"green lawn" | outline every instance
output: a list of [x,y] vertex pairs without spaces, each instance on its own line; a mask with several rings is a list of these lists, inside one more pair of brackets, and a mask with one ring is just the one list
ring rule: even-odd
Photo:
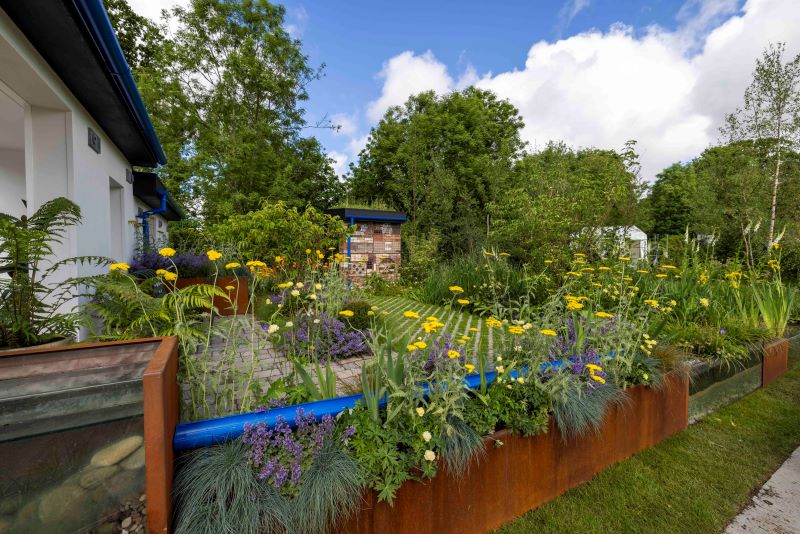
[[[470,337],[468,345],[477,351],[493,354],[492,332],[485,324],[485,319],[460,310],[456,307],[451,309],[446,306],[435,306],[422,303],[403,297],[370,297],[369,301],[388,313],[385,318],[394,336],[399,338],[408,334],[412,338],[422,334],[421,321],[403,317],[403,312],[409,310],[415,311],[423,318],[430,316],[434,316],[447,325],[443,329],[455,338],[464,334]],[[469,328],[478,328],[477,332],[470,331]]]
[[749,501],[751,494],[763,484],[800,443],[800,366],[795,366],[787,375],[770,386],[755,392],[713,414],[676,436],[604,471],[589,482],[495,531],[502,534],[535,533],[616,533],[620,532],[679,533],[703,533],[720,532]]

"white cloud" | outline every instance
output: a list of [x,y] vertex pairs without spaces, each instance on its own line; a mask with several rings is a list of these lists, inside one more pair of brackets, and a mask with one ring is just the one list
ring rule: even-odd
[[560,10],[558,16],[557,33],[560,33],[568,27],[570,23],[579,13],[590,5],[591,0],[567,0]]
[[341,135],[349,137],[353,136],[356,132],[358,127],[357,120],[355,116],[343,113],[331,115],[330,120],[332,124],[340,128],[333,133],[336,135]]
[[341,176],[347,172],[348,155],[341,152],[335,151],[329,151],[327,155],[333,160],[333,167],[335,172],[337,176]]
[[442,93],[449,91],[454,84],[453,80],[447,72],[447,67],[436,59],[430,50],[421,55],[416,55],[410,51],[406,51],[393,57],[385,63],[378,77],[384,80],[381,97],[369,104],[367,110],[367,115],[370,120],[378,122],[389,107],[403,104],[410,95],[430,90]]
[[294,8],[288,8],[285,19],[286,21],[286,30],[293,38],[301,38],[306,30],[308,22],[308,14],[306,10],[303,6],[301,6]]
[[363,135],[363,136],[351,138],[347,145],[347,149],[350,155],[353,160],[357,159],[359,153],[366,147],[370,135]]
[[127,0],[132,9],[138,14],[146,17],[154,21],[161,22],[161,11],[165,9],[169,10],[177,5],[182,7],[186,7],[190,0]]
[[647,28],[643,35],[638,35],[630,28],[618,23],[605,31],[590,31],[553,42],[541,41],[531,46],[523,69],[479,76],[468,66],[456,82],[430,51],[420,56],[408,51],[387,60],[379,76],[384,80],[381,96],[368,105],[368,118],[376,123],[389,106],[403,103],[408,96],[430,88],[442,94],[470,83],[492,90],[518,107],[526,125],[521,134],[533,149],[542,148],[548,140],[562,140],[574,146],[620,149],[627,139],[637,139],[644,178],[651,180],[667,165],[695,157],[718,138],[718,129],[726,114],[741,104],[743,92],[750,80],[755,61],[769,42],[787,41],[787,56],[800,53],[800,0],[748,0],[739,12],[735,12],[735,0],[689,0],[680,14],[675,32],[656,27]]

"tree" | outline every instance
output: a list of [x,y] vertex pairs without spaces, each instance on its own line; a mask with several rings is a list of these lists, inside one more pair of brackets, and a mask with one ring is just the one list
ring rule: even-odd
[[[233,214],[255,210],[266,200],[282,200],[299,208],[309,204],[320,208],[326,207],[341,193],[341,187],[333,171],[332,162],[315,139],[300,136],[305,124],[301,102],[307,99],[307,85],[319,77],[319,71],[311,68],[298,40],[291,38],[284,28],[284,8],[263,0],[192,0],[187,7],[176,7],[166,15],[163,31],[170,27],[176,28],[158,47],[152,60],[138,65],[133,71],[170,163],[158,172],[167,185],[193,211],[210,223],[218,222]],[[123,7],[119,7],[116,30],[128,42],[123,24],[131,18]],[[114,5],[123,6],[125,0],[114,0]]]
[[696,230],[697,216],[695,212],[699,206],[698,199],[700,191],[694,165],[690,164],[675,163],[659,173],[648,198],[647,208],[649,212],[649,226],[642,228],[650,234],[657,234],[663,236],[683,234],[687,227]]
[[747,139],[769,141],[768,157],[772,168],[771,193],[768,238],[767,247],[771,246],[774,240],[778,201],[778,191],[782,178],[782,166],[785,150],[796,150],[800,141],[800,53],[791,61],[784,63],[785,42],[776,45],[770,44],[757,61],[752,83],[746,90],[744,96],[744,109],[738,109],[726,117],[726,124],[720,131],[732,142]]
[[147,18],[135,13],[126,0],[104,0],[104,5],[128,64],[132,71],[151,66],[156,58],[164,40],[158,26]]
[[539,153],[526,155],[519,159],[514,166],[515,186],[489,207],[492,217],[491,242],[521,261],[534,262],[561,257],[568,253],[575,235],[585,229],[590,230],[586,235],[596,235],[594,231],[607,226],[631,226],[635,220],[639,185],[636,176],[635,153],[630,145],[621,153],[612,150],[588,149],[574,150],[562,143],[551,143]]
[[523,124],[516,107],[487,91],[470,88],[442,96],[429,92],[413,96],[402,106],[390,108],[371,134],[357,165],[351,167],[349,186],[351,197],[370,201],[381,200],[407,213],[410,221],[405,232],[425,236],[433,230],[441,232],[443,253],[451,255],[459,251],[475,249],[485,242],[489,204],[502,198],[507,194],[512,176],[513,161],[520,156],[524,145],[519,136]]

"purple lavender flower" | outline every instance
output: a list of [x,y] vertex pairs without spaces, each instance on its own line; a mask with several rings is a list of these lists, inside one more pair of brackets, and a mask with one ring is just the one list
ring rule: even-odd
[[350,330],[345,323],[322,312],[313,317],[306,314],[300,314],[295,321],[295,327],[292,331],[284,333],[286,342],[295,352],[306,353],[310,350],[320,361],[344,359],[363,355],[367,353],[369,349],[367,341],[369,333]]

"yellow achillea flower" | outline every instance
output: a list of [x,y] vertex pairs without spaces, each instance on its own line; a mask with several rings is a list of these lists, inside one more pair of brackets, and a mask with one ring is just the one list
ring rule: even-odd
[[429,321],[439,321],[439,319],[437,317],[433,316],[429,316],[424,320]]
[[524,334],[525,330],[524,328],[520,326],[512,325],[513,326],[509,326],[508,330],[510,334],[519,335]]
[[602,371],[602,367],[599,366],[595,364],[587,364],[586,367],[591,373],[598,371]]
[[544,260],[545,265],[546,264],[549,264],[553,263],[553,260],[548,259]]
[[444,323],[437,320],[433,321],[426,321],[422,326],[426,333],[435,332],[444,327]]
[[704,307],[708,307],[710,304],[710,303],[709,299],[705,298],[701,298],[700,300],[699,298],[699,304]]
[[658,278],[667,278],[668,276],[668,274],[663,273],[659,273],[655,275],[657,279]]
[[595,282],[591,284],[593,285],[591,286],[596,287],[602,287],[602,284],[600,283]]
[[165,257],[170,257],[175,255],[176,253],[175,249],[168,247],[166,247],[159,250],[159,254]]
[[178,278],[177,274],[170,272],[166,272],[163,276],[165,280],[170,281],[174,281]]
[[576,311],[581,309],[585,306],[582,303],[577,300],[569,300],[566,305],[566,309],[570,311]]
[[162,276],[169,271],[165,270],[167,269],[157,269],[156,271],[156,275],[161,276]]
[[343,310],[339,312],[339,316],[340,315],[347,317],[352,317],[354,316],[354,312],[350,310]]
[[475,370],[475,366],[472,364],[465,364],[465,368],[468,374],[470,374]]
[[501,328],[503,323],[499,320],[493,317],[489,317],[486,321],[486,326],[489,328]]
[[223,256],[222,255],[221,253],[217,251],[212,249],[213,250],[208,250],[206,254],[210,261],[215,261]]
[[637,273],[643,274],[647,274],[649,271],[641,269],[634,271]]
[[477,332],[479,331],[477,327],[471,327],[470,326],[469,331],[473,332]]
[[509,257],[510,255],[510,254],[506,252],[502,252],[498,255],[505,257]]
[[582,275],[580,273],[572,271],[570,271],[565,273],[565,276],[570,276],[581,277]]
[[622,257],[622,256],[618,258],[620,261],[626,262],[631,260],[631,258],[629,257]]
[[553,337],[557,336],[557,332],[551,329],[542,329],[541,331],[540,329],[540,334],[551,337]]
[[426,342],[420,340],[416,342],[413,345],[419,349],[423,349],[427,348],[427,346]]
[[634,280],[630,277],[623,277],[623,280],[626,281],[631,281]]
[[603,271],[610,271],[611,269],[610,267],[604,266],[600,266],[599,265],[598,270]]
[[644,303],[649,305],[653,307],[654,308],[658,308],[659,305],[657,300],[651,299],[647,299],[643,301]]
[[406,310],[408,311],[403,312],[404,317],[408,318],[419,319],[420,315],[416,312],[411,310]]
[[463,305],[467,305],[471,303],[470,302],[468,299],[458,299],[456,302],[459,304]]
[[232,285],[226,285],[225,288],[226,290],[231,291],[235,289],[236,288]]
[[594,374],[590,374],[590,377],[594,380],[602,384],[605,384],[606,382],[607,381],[603,378],[599,376]]
[[599,311],[595,313],[595,315],[596,317],[608,319],[613,318],[613,315],[607,312],[601,311]]
[[457,285],[453,285],[448,288],[451,292],[456,293],[462,293],[464,292],[463,288]]
[[233,269],[241,267],[241,266],[239,263],[235,262],[229,262],[231,263],[227,263],[225,266],[226,269]]
[[112,272],[118,270],[125,272],[129,271],[130,267],[129,265],[123,262],[118,262],[120,263],[112,263],[109,267],[109,271]]
[[279,288],[288,288],[293,286],[294,285],[293,282],[289,281],[287,282],[286,282],[279,284],[278,285]]
[[406,348],[408,352],[412,352],[418,349],[417,348],[415,345],[411,344],[408,344]]
[[668,269],[666,270],[673,269],[677,269],[677,267],[676,266],[667,264],[668,265],[662,265],[661,268],[664,269]]
[[582,253],[574,253],[574,256],[580,258],[582,258],[586,256],[586,254]]
[[581,271],[588,272],[594,272],[595,270],[594,268],[590,267],[585,267],[581,269]]
[[458,351],[450,349],[447,354],[450,359],[454,359],[460,357],[461,355]]

